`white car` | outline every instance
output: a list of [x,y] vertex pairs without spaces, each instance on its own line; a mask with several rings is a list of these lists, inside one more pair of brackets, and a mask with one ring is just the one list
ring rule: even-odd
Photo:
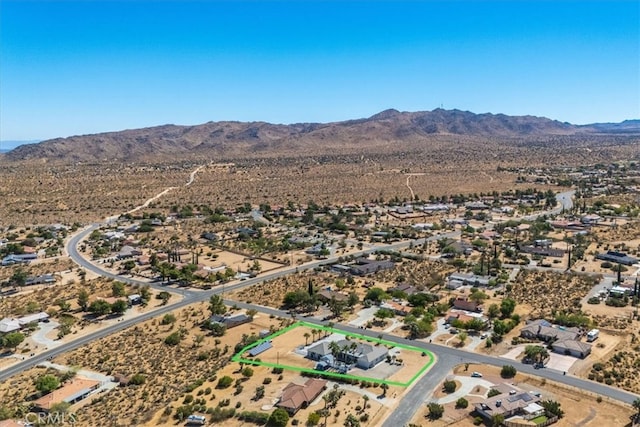
[[471,377],[481,378],[482,376],[482,374],[478,372],[474,371],[473,373],[472,371]]

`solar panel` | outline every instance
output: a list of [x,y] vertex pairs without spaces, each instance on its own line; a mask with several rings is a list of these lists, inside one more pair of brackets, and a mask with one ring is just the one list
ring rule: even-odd
[[273,347],[270,341],[266,341],[262,343],[255,347],[250,350],[249,351],[250,356],[256,356],[269,349]]

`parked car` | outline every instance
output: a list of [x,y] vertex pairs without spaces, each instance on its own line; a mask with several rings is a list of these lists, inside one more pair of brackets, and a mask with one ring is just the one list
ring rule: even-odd
[[482,377],[482,374],[478,372],[474,371],[473,373],[472,371],[471,377],[475,377],[478,378]]

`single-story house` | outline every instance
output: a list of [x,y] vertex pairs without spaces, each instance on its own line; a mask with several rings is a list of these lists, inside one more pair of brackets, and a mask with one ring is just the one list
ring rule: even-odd
[[467,299],[462,297],[457,297],[453,302],[453,308],[474,312],[482,312],[482,308],[481,305],[474,301],[471,301]]
[[92,380],[76,376],[75,378],[61,387],[42,397],[33,402],[35,408],[43,412],[48,412],[53,405],[60,403],[68,403],[72,404],[84,399],[101,385],[100,381]]
[[229,329],[251,321],[251,317],[250,317],[243,313],[239,313],[241,314],[231,315],[232,316],[226,315],[223,316],[219,315],[214,315],[210,317],[209,321],[212,323],[216,323],[224,325]]
[[344,302],[348,300],[348,296],[344,294],[332,290],[324,289],[317,292],[316,295],[318,300],[324,303],[326,303],[334,299],[340,302]]
[[629,256],[625,253],[613,251],[609,251],[603,254],[598,254],[594,257],[599,260],[614,262],[625,265],[632,265],[639,262],[639,260],[635,258]]
[[28,315],[18,318],[18,321],[22,327],[35,322],[39,322],[44,320],[49,319],[50,316],[45,312],[38,312],[40,313],[36,313]]
[[582,334],[578,328],[565,328],[553,327],[550,322],[543,319],[539,319],[529,323],[521,329],[520,334],[523,338],[532,339],[539,339],[548,342],[554,340],[558,341],[569,340],[578,340]]
[[414,286],[408,283],[402,283],[387,289],[387,293],[399,292],[397,291],[402,292],[409,296],[419,292],[417,288]]
[[304,385],[289,383],[283,390],[282,395],[276,406],[286,410],[289,414],[294,415],[300,408],[305,408],[323,392],[326,388],[327,381],[325,380],[311,378],[306,381]]
[[516,394],[500,394],[475,404],[475,408],[477,413],[484,418],[489,420],[496,415],[502,415],[505,419],[515,415],[519,415],[526,419],[531,419],[544,414],[544,408],[539,403],[541,398],[530,393],[518,389]]
[[320,360],[325,356],[330,355],[334,355],[338,362],[349,364],[353,364],[362,369],[369,369],[375,366],[386,358],[388,354],[388,349],[384,346],[375,346],[368,343],[359,343],[355,341],[344,340],[340,340],[335,342],[339,349],[335,355],[333,354],[332,350],[333,345],[329,342],[323,341],[308,348],[307,353],[307,357],[313,360]]
[[356,261],[356,264],[351,266],[350,271],[351,274],[359,276],[363,276],[375,273],[381,271],[391,269],[395,267],[395,265],[392,261],[386,260],[370,260],[365,258],[361,258]]
[[457,281],[461,282],[465,285],[472,286],[488,286],[490,282],[491,278],[487,276],[482,276],[471,274],[457,273],[453,273],[448,276],[447,281],[449,282],[453,281]]
[[25,281],[25,286],[37,285],[40,284],[52,284],[56,282],[56,281],[55,277],[51,274],[47,274],[43,275],[37,276],[27,278]]
[[401,316],[405,316],[409,314],[411,314],[410,313],[412,309],[410,306],[400,304],[394,301],[388,301],[383,303],[380,307],[383,308],[391,310],[396,314]]
[[591,344],[575,340],[567,339],[555,341],[551,344],[552,350],[557,353],[566,355],[570,355],[575,357],[584,358],[590,354],[592,346]]
[[21,328],[21,326],[18,320],[19,319],[11,318],[3,318],[0,322],[0,334],[5,334],[17,331]]
[[122,260],[120,259],[125,259],[134,257],[142,255],[142,253],[140,250],[128,245],[124,245],[120,250],[117,255],[117,259]]
[[24,264],[28,263],[33,260],[37,259],[37,254],[33,253],[29,254],[12,254],[8,255],[2,259],[2,266],[7,266],[17,264]]

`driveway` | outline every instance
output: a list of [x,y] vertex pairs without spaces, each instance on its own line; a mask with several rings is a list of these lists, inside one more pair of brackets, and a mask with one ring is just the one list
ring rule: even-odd
[[35,344],[44,346],[46,350],[50,348],[56,347],[62,344],[60,341],[53,340],[46,337],[48,334],[59,326],[59,323],[51,320],[47,323],[41,322],[39,324],[39,329],[34,332],[31,337]]
[[550,358],[546,365],[547,368],[555,369],[564,372],[568,372],[572,365],[578,360],[574,357],[565,355],[558,354],[550,351]]
[[447,395],[439,399],[436,399],[436,402],[440,404],[445,404],[457,401],[459,398],[464,397],[468,395],[478,386],[486,388],[488,390],[494,386],[494,383],[488,381],[481,378],[477,378],[468,376],[454,376],[453,379],[460,382],[461,386],[453,393]]
[[350,325],[357,326],[362,326],[369,322],[374,320],[374,313],[380,309],[376,305],[371,307],[362,309],[357,314],[357,318],[349,322]]

